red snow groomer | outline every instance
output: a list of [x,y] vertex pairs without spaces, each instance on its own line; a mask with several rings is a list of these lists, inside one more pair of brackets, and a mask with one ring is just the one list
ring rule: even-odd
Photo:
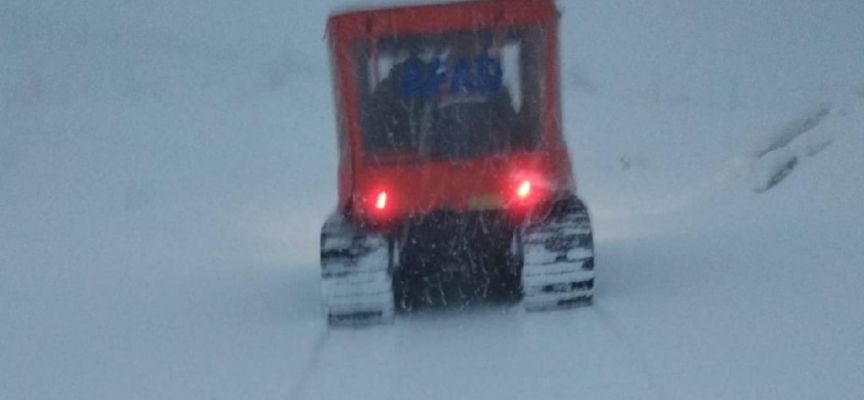
[[322,294],[330,324],[391,322],[397,309],[412,310],[429,305],[461,304],[489,298],[522,303],[527,310],[543,310],[590,304],[593,293],[594,266],[592,232],[587,209],[576,193],[574,179],[561,125],[558,48],[558,12],[552,0],[489,0],[348,12],[332,16],[327,23],[336,105],[339,153],[337,209],[324,224],[321,234]]

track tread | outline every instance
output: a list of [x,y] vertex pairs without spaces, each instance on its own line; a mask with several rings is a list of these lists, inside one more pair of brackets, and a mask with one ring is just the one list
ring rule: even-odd
[[593,237],[588,210],[577,200],[569,207],[526,226],[521,233],[522,241],[523,264],[522,271],[523,307],[528,311],[544,311],[590,305],[593,297],[594,287],[594,262]]
[[321,288],[329,326],[357,326],[392,323],[394,319],[394,300],[390,267],[389,242],[383,235],[366,232],[350,223],[338,214],[330,217],[322,229],[321,238]]

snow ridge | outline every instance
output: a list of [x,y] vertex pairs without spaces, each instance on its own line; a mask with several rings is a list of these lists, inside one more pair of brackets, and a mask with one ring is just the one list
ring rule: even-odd
[[748,179],[752,190],[758,193],[768,191],[787,178],[800,162],[803,157],[815,157],[846,132],[845,118],[856,109],[864,91],[854,89],[832,101],[819,104],[812,108],[800,113],[795,117],[756,134],[743,154],[731,158],[720,173],[725,180]]

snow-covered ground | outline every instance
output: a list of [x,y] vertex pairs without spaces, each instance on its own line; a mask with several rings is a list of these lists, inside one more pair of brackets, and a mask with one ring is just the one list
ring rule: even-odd
[[860,244],[864,238],[864,50],[864,3],[854,0],[595,2],[561,1],[566,132],[582,192],[595,217],[598,277],[595,307],[536,315],[494,306],[403,316],[392,326],[327,332],[319,303],[318,231],[335,198],[336,149],[324,24],[329,11],[358,5],[350,0],[235,2],[226,1],[148,2],[13,0],[0,3],[0,399],[439,399],[443,398],[734,399],[857,399],[864,396],[864,271]]

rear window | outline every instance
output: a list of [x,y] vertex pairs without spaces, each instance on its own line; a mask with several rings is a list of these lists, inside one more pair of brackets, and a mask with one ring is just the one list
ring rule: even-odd
[[542,79],[542,31],[538,28],[496,30],[477,30],[385,38],[355,42],[353,48],[358,80],[363,146],[367,162],[394,162],[430,159],[460,159],[534,149],[541,143]]

